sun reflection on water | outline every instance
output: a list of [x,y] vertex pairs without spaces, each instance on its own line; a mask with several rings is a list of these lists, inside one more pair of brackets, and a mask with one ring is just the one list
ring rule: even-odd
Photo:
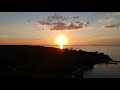
[[61,49],[63,49],[63,45],[61,43],[60,48]]

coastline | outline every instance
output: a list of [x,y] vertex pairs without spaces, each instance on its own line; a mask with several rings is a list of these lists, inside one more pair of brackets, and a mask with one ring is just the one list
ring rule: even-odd
[[[12,73],[10,77],[12,76],[19,77],[34,77],[38,76],[39,78],[48,77],[68,77],[73,75],[71,74],[79,68],[82,68],[83,66],[87,67],[88,70],[90,65],[91,66],[92,66],[99,63],[110,63],[108,62],[113,60],[108,56],[103,53],[93,52],[88,52],[80,50],[78,51],[74,50],[62,49],[50,47],[38,46],[17,45],[2,45],[0,46],[1,52],[0,50],[1,58],[1,74],[2,72],[5,77],[6,75],[6,73]],[[85,70],[87,69],[82,69],[82,73]],[[18,74],[19,73],[21,74]],[[34,75],[35,74],[37,75]]]

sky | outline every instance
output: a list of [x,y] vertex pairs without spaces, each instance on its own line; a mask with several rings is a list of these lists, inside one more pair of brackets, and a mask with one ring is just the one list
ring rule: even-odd
[[[58,37],[60,36],[65,37],[63,38],[67,40],[64,43],[64,45],[120,45],[120,12],[0,12],[0,45],[46,45],[55,45],[59,44],[57,41]],[[46,18],[51,18],[48,16],[51,16],[51,17],[53,21],[46,22],[45,23],[43,19]],[[62,17],[57,19],[53,19],[59,16],[64,16]],[[76,17],[80,17],[76,19],[73,18]],[[61,20],[59,19],[63,19],[63,21]],[[53,15],[54,17],[52,18]],[[66,19],[67,17],[67,21]]]

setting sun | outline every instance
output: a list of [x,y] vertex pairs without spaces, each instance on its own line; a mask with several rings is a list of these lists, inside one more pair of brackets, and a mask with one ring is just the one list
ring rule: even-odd
[[66,37],[62,35],[61,35],[57,37],[57,44],[62,45],[66,45],[68,41]]
[[59,36],[58,38],[58,42],[60,46],[60,49],[63,49],[63,45],[65,40],[63,36]]
[[57,38],[57,44],[61,45],[60,46],[60,49],[63,49],[63,45],[66,45],[67,43],[67,38],[65,36],[61,35],[60,34]]
[[58,43],[60,44],[64,44],[64,38],[62,37],[58,37]]

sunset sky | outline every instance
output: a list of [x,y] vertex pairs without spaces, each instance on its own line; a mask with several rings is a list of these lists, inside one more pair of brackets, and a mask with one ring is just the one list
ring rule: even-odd
[[[120,45],[120,12],[4,12],[0,12],[0,45],[18,44],[21,45],[58,45],[57,40],[59,36],[63,36],[65,40],[68,40],[63,44],[68,45]],[[86,28],[81,26],[79,29],[75,29],[77,28],[74,26],[71,27],[72,29],[65,30],[64,27],[59,28],[62,30],[52,30],[52,31],[48,29],[44,30],[40,30],[42,26],[40,26],[39,21],[40,21],[42,17],[53,16],[54,16],[55,13],[59,16],[64,16],[68,17],[75,16],[79,16],[79,19],[76,21],[80,21],[80,23],[82,23],[88,21],[89,21],[89,23]],[[66,21],[67,25],[68,23],[69,25],[65,27],[67,27],[71,25],[69,24],[73,22]]]

